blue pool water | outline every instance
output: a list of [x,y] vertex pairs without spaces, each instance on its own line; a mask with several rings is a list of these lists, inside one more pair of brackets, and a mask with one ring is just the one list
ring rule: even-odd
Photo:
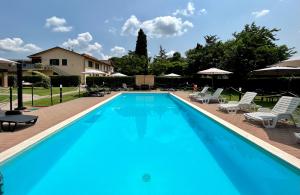
[[205,116],[169,94],[122,94],[103,106],[98,108],[62,130],[18,156],[1,165],[0,170],[4,178],[4,195],[21,195],[25,194],[38,195],[56,194],[71,195],[95,194],[102,195],[188,195],[211,194],[300,194],[300,171],[291,167],[236,135],[229,130]]

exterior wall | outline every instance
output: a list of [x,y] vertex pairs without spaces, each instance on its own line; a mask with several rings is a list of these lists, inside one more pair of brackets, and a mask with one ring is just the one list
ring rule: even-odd
[[[85,84],[85,77],[90,75],[85,75],[81,73],[89,69],[94,69],[99,70],[104,72],[109,74],[113,72],[113,66],[104,63],[95,59],[84,56],[82,56],[79,54],[74,53],[61,48],[54,48],[56,49],[51,49],[45,52],[33,56],[32,59],[38,60],[36,59],[41,58],[41,64],[44,66],[50,66],[50,59],[59,59],[59,65],[51,65],[53,71],[51,70],[52,72],[49,72],[45,70],[47,75],[53,75],[53,72],[57,72],[60,75],[77,75],[81,77],[81,82]],[[62,59],[67,59],[67,65],[62,65]],[[93,62],[92,63],[92,67],[89,67],[89,61]],[[96,69],[96,64],[99,64],[99,69],[98,68]]]
[[[61,70],[61,71],[66,73],[69,75],[78,75],[82,76],[81,72],[85,71],[84,70],[84,57],[72,53],[62,49],[53,49],[39,55],[38,57],[41,57],[41,61],[42,65],[47,66],[51,65],[50,64],[50,59],[59,59],[59,66],[52,66],[55,67]],[[62,65],[62,59],[67,59],[67,65],[65,66]]]
[[[111,74],[109,73],[113,73],[114,69],[113,70],[113,66],[105,64],[106,63],[101,63],[101,62],[86,58],[84,63],[85,65],[85,69],[94,69],[102,71]],[[93,65],[92,67],[89,67],[89,61],[92,61]],[[96,64],[99,64],[99,70],[97,67],[96,69]]]

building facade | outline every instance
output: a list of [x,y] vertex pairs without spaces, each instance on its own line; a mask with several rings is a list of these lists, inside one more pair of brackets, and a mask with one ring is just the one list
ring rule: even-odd
[[[77,75],[81,77],[81,82],[84,83],[86,76],[108,76],[114,72],[114,67],[111,61],[107,60],[100,60],[92,56],[85,54],[80,54],[76,52],[59,47],[55,47],[47,50],[42,51],[28,56],[31,60],[33,68],[35,69],[39,68],[38,72],[39,71],[47,75]],[[99,74],[88,75],[82,73],[93,70]]]

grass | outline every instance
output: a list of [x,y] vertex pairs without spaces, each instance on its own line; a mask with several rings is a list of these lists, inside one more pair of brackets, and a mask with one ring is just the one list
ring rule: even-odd
[[[34,100],[34,106],[51,106],[51,98],[41,98],[43,99]],[[77,91],[76,93],[66,94],[68,95],[63,95],[62,102],[65,102],[79,98],[79,95]],[[53,105],[61,103],[60,102],[60,97],[58,96],[54,96],[53,99]],[[30,101],[28,101],[24,103],[26,107],[27,106],[31,106],[32,102]]]
[[[44,96],[49,95],[50,95],[50,88],[48,89],[41,87],[34,87],[34,92],[33,90],[34,95]],[[78,88],[76,87],[63,87],[62,91],[63,93],[73,91],[78,91]],[[31,89],[32,91],[31,87],[23,87],[23,94],[30,94],[32,93]],[[55,94],[59,94],[60,92],[60,88],[58,87],[53,87],[52,89],[52,93]],[[17,93],[17,88],[13,88],[13,93]]]
[[[9,102],[9,95],[0,95],[0,102]],[[18,96],[13,95],[13,99],[14,101],[17,97]]]
[[[266,99],[262,99],[264,100],[262,101],[260,96],[256,96],[255,101],[254,99],[255,104],[256,104],[263,107],[271,108],[276,104],[277,100],[278,99],[274,99],[273,103],[272,101],[266,101]],[[227,100],[228,101],[239,101],[239,94],[236,92],[225,92],[227,91],[223,92],[221,96]]]

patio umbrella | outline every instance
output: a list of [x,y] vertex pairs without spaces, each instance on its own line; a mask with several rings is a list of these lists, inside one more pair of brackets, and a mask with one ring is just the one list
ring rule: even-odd
[[84,70],[86,71],[80,73],[84,74],[106,74],[106,73],[98,70],[94,70],[88,69],[89,70]]
[[211,68],[197,72],[197,74],[208,75],[210,75],[212,78],[212,89],[213,87],[213,77],[216,75],[226,75],[231,74],[233,73],[225,70],[224,70],[216,68]]
[[296,67],[300,68],[300,56],[296,56],[298,57],[293,57],[289,59],[278,63],[273,65],[273,66],[282,67],[291,67],[298,68]]
[[17,62],[13,61],[3,58],[0,57],[0,64],[17,64]]
[[169,73],[171,74],[164,75],[164,77],[180,77],[182,76],[174,73]]
[[282,66],[272,66],[270,67],[265,68],[261,69],[258,69],[251,72],[252,75],[256,75],[271,76],[291,76],[300,75],[300,66],[299,68]]
[[120,73],[115,73],[110,76],[114,77],[126,77],[127,75]]

